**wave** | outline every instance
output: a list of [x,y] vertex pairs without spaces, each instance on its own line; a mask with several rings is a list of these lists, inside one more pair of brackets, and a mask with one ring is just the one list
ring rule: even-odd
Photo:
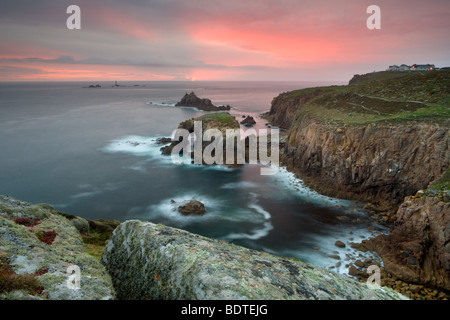
[[269,212],[265,210],[262,206],[259,205],[257,199],[258,195],[254,193],[250,193],[252,199],[249,203],[248,208],[252,209],[254,213],[260,216],[258,217],[250,217],[252,222],[257,221],[262,219],[262,228],[254,229],[247,233],[231,233],[227,235],[222,239],[229,241],[240,239],[244,239],[257,240],[262,238],[268,235],[273,228],[273,226],[270,220],[271,216]]
[[[187,164],[177,164],[173,162],[171,156],[162,155],[161,150],[162,147],[167,145],[170,143],[161,144],[156,140],[161,136],[151,137],[147,137],[134,135],[130,135],[111,140],[105,147],[98,149],[102,152],[113,154],[114,153],[122,153],[142,157],[146,157],[151,160],[159,161],[160,164],[177,166],[180,165],[186,168],[191,169],[211,170],[216,171],[231,172],[239,170],[239,167],[235,168],[224,165],[216,164],[218,165],[199,165],[191,163]],[[127,169],[144,172],[145,170],[142,164],[137,164],[126,167]]]
[[234,182],[225,184],[221,186],[221,189],[245,189],[256,188],[260,186],[256,183],[248,181],[241,181],[239,182]]
[[[128,154],[140,157],[144,157],[148,160],[157,161],[164,165],[172,164],[171,156],[163,156],[160,149],[164,146],[168,145],[170,143],[161,144],[156,140],[161,136],[152,137],[148,137],[133,135],[118,138],[111,141],[104,147],[99,149],[102,152],[112,154],[117,153]],[[143,162],[139,162],[124,168],[135,171],[146,172],[146,169]]]
[[153,102],[149,101],[145,104],[150,105],[165,107],[175,107],[176,105],[176,103],[160,102]]
[[[211,198],[200,194],[191,192],[162,200],[160,203],[148,206],[145,211],[144,216],[145,218],[150,220],[163,218],[168,219],[182,226],[191,223],[204,222],[211,219],[224,218],[221,214],[222,210],[227,207],[224,202],[220,200]],[[192,200],[196,200],[202,202],[205,206],[206,214],[201,216],[185,216],[178,212],[178,207]]]
[[[365,212],[359,209],[358,204],[353,201],[334,198],[323,195],[304,185],[304,182],[300,179],[296,177],[294,173],[290,172],[284,167],[279,167],[276,175],[268,176],[274,183],[282,186],[284,190],[288,191],[287,197],[289,197],[293,195],[301,198],[308,202],[321,207],[338,207],[344,209],[350,210],[354,213],[366,214]],[[277,198],[280,196],[278,193]]]

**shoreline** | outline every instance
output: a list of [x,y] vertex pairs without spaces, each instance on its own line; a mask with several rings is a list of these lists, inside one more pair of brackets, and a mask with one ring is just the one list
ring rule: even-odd
[[[351,276],[361,281],[365,282],[369,276],[365,270],[372,262],[380,267],[381,271],[381,278],[382,286],[386,286],[395,290],[411,299],[418,300],[450,300],[450,292],[433,286],[428,286],[411,282],[407,282],[396,278],[391,275],[384,269],[382,257],[376,251],[368,249],[362,244],[363,240],[375,241],[379,235],[372,235],[372,237],[365,239],[361,239],[361,243],[353,242],[352,247],[361,252],[365,253],[371,251],[375,256],[372,261],[358,259],[349,267],[347,275]],[[338,193],[326,192],[330,190],[326,188],[313,178],[304,175],[292,165],[288,164],[288,157],[285,152],[285,143],[280,145],[280,167],[283,166],[287,171],[292,173],[298,179],[307,187],[323,195],[338,199],[360,202],[364,203],[364,209],[375,222],[374,227],[379,224],[388,228],[388,234],[392,231],[395,223],[397,212],[403,202],[394,207],[387,207],[381,204],[377,205],[369,201],[363,201],[350,197],[346,197]],[[273,121],[273,116],[268,112],[260,114],[260,118],[265,120],[271,126],[277,126]],[[280,141],[287,141],[289,129],[280,129]]]

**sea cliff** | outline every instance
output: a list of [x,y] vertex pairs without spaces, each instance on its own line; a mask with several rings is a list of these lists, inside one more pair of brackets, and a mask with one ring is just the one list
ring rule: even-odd
[[[366,202],[366,208],[373,210],[374,216],[389,224],[392,230],[389,236],[380,236],[366,243],[363,249],[375,250],[381,255],[387,271],[392,278],[448,290],[449,268],[449,208],[448,203],[449,177],[448,170],[450,162],[449,140],[450,117],[449,100],[450,70],[433,72],[393,74],[383,72],[354,77],[348,86],[338,86],[311,88],[283,93],[273,99],[270,111],[265,115],[269,122],[286,130],[286,142],[282,149],[282,159],[284,164],[308,185],[322,193],[330,196]],[[432,187],[439,180],[439,188]]]

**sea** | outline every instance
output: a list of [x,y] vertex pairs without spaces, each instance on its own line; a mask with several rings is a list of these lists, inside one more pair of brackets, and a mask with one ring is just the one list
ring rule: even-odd
[[[229,112],[239,120],[250,114],[257,120],[254,130],[268,129],[260,115],[270,109],[272,99],[283,92],[309,87],[338,84],[323,82],[271,82],[267,81],[241,82],[204,81],[186,82],[123,82],[105,81],[98,82],[0,82],[0,193],[32,203],[48,203],[60,211],[90,219],[115,219],[121,221],[136,219],[164,224],[209,237],[220,239],[250,248],[288,257],[294,257],[347,275],[348,264],[363,256],[350,247],[351,242],[359,242],[377,233],[387,232],[381,227],[370,232],[367,228],[374,223],[361,203],[324,196],[308,188],[293,174],[281,166],[275,175],[260,175],[261,165],[255,164],[234,168],[173,163],[170,157],[162,156],[156,138],[170,137],[180,122],[207,113],[193,108],[174,107],[185,93],[195,92],[198,97],[211,99],[214,105],[229,105],[234,108]],[[192,199],[205,203],[206,214],[202,216],[183,216],[177,210],[178,206]],[[345,242],[346,248],[335,247],[336,239]]]

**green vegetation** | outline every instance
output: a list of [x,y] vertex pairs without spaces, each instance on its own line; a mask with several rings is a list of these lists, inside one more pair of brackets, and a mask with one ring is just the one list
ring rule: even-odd
[[438,179],[432,183],[426,191],[427,196],[434,196],[440,198],[441,201],[447,202],[449,201],[450,193],[450,168],[447,168],[446,172]]
[[220,123],[224,125],[228,125],[232,124],[236,121],[234,117],[228,113],[226,112],[221,112],[217,113],[212,113],[204,115],[198,118],[197,119],[197,120],[210,119],[217,119]]
[[[301,106],[296,113],[298,117],[309,117],[330,123],[350,125],[361,125],[373,123],[405,123],[419,121],[423,122],[444,123],[450,119],[450,71],[445,69],[440,71],[420,72],[380,72],[361,76],[364,80],[352,81],[356,83],[348,86],[335,86],[308,88],[285,93],[284,98],[288,100],[297,99]],[[301,99],[305,99],[305,103],[301,103]]]
[[117,226],[120,225],[120,222],[115,220],[109,220],[99,219],[97,220],[89,221],[89,232],[86,234],[81,234],[83,241],[84,247],[87,253],[95,257],[100,260],[102,253],[107,241],[110,237]]
[[366,84],[375,81],[384,81],[392,79],[396,79],[404,77],[411,75],[414,76],[418,74],[425,74],[430,71],[404,71],[400,72],[384,71],[374,72],[360,75],[356,75],[350,80],[349,84],[352,85]]
[[32,295],[41,294],[44,289],[41,285],[39,279],[36,277],[46,273],[49,270],[41,270],[33,274],[17,274],[9,263],[9,259],[0,255],[0,294],[2,294],[16,290],[20,290],[25,291]]

